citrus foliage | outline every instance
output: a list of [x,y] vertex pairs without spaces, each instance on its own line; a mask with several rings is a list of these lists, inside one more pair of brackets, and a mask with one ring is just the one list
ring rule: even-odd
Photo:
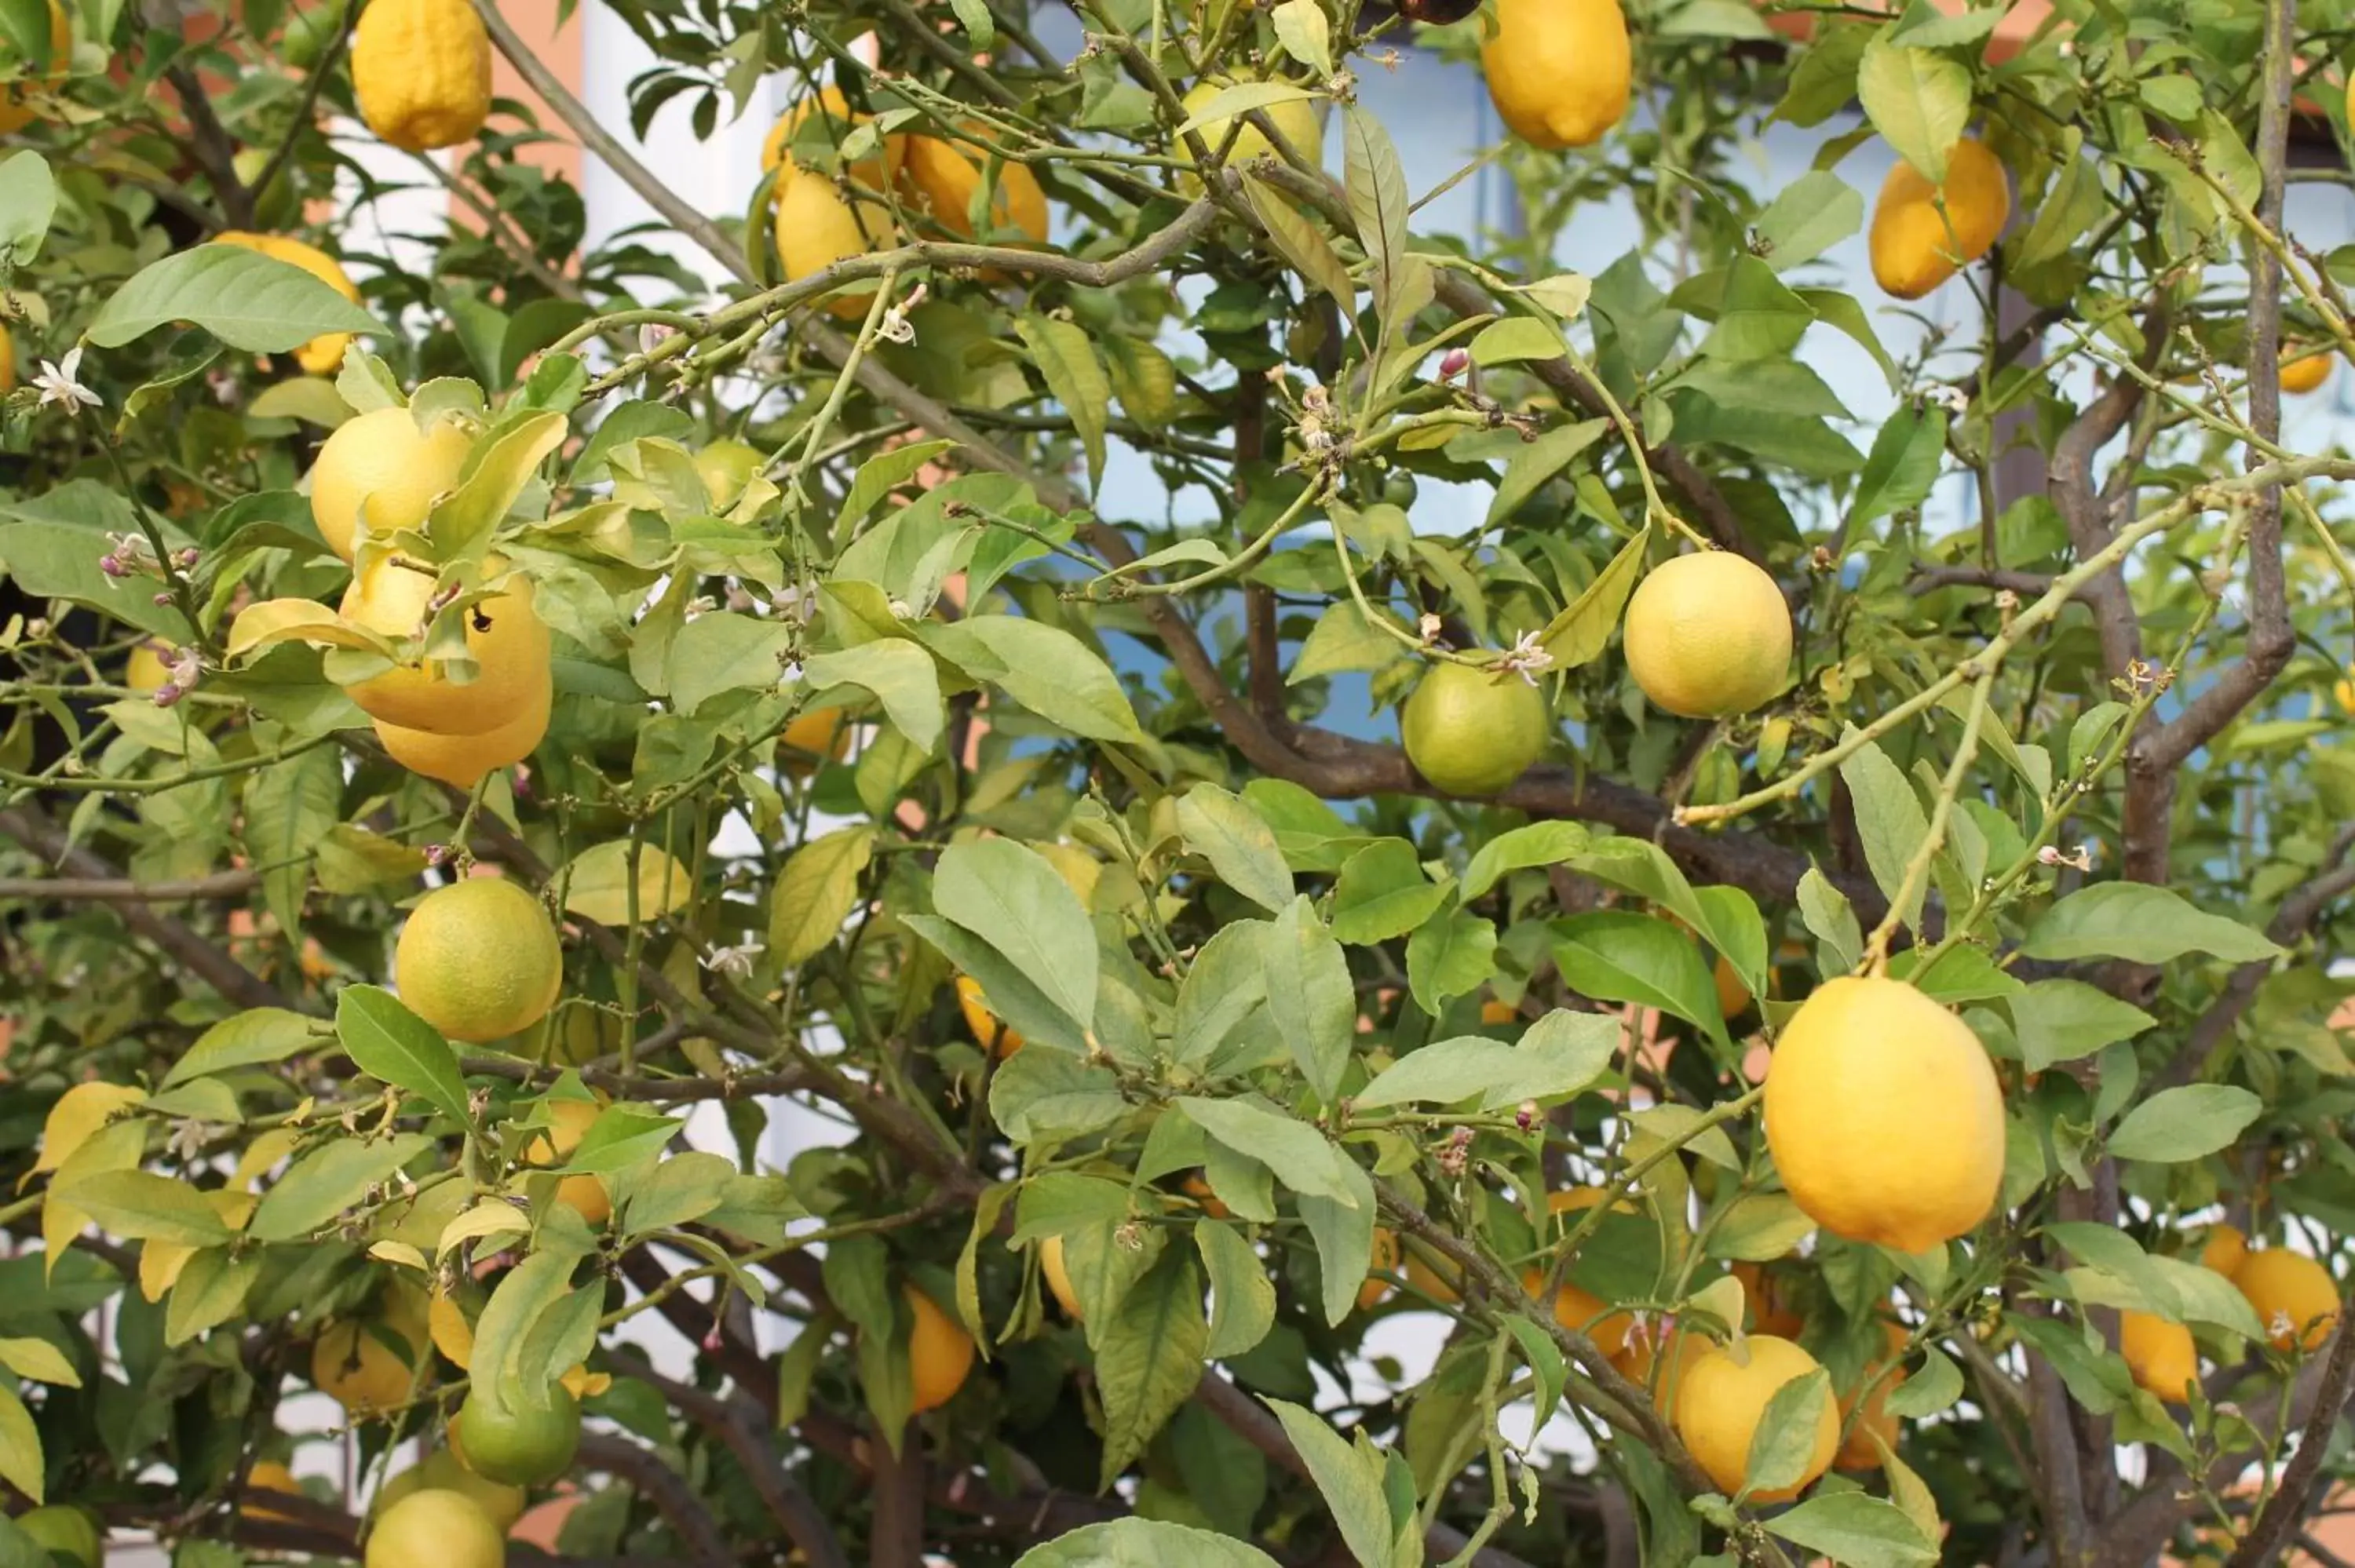
[[[21,1175],[0,1336],[0,1558],[91,1560],[98,1521],[161,1531],[190,1565],[258,1550],[492,1568],[525,1506],[563,1493],[560,1552],[579,1558],[1174,1564],[2001,1561],[2139,1564],[2164,1549],[2262,1559],[2327,1495],[2355,1351],[2335,1333],[2354,1199],[2340,1006],[2354,798],[2336,458],[2281,414],[2353,347],[2339,276],[2283,218],[2290,134],[2344,142],[2338,18],[2272,3],[2056,7],[2049,21],[1679,0],[1170,6],[1081,0],[1084,41],[1052,48],[1020,5],[627,7],[660,62],[632,88],[641,122],[676,102],[705,135],[773,69],[805,82],[739,211],[713,220],[611,141],[495,10],[448,0],[173,13],[9,3],[0,231],[15,346],[43,369],[8,400],[0,514],[6,1154]],[[1517,233],[1447,232],[1359,89],[1407,28],[1490,86]],[[580,193],[536,156],[550,135],[590,143],[725,280],[717,290],[633,234],[586,249]],[[421,249],[328,212],[384,178],[324,127],[352,114],[473,215]],[[332,1396],[363,1467],[348,1494],[295,1481],[303,1385]],[[1800,354],[1860,353],[1890,403],[1853,409]],[[1367,1358],[1407,1313],[1445,1337],[1426,1375]],[[1845,161],[1869,144],[1890,165],[1870,217]],[[1589,253],[1604,203],[1635,219],[1634,249]],[[495,52],[545,101],[491,110]],[[1816,166],[1759,189],[1759,137]]]

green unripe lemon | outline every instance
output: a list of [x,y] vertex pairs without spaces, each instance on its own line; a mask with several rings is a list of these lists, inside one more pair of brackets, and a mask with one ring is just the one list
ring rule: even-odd
[[579,1405],[568,1390],[557,1385],[547,1390],[542,1402],[534,1404],[518,1391],[496,1402],[470,1396],[452,1426],[453,1446],[463,1463],[477,1476],[510,1486],[542,1486],[562,1476],[572,1463],[581,1433]]
[[1499,673],[1455,663],[1433,663],[1401,709],[1401,731],[1407,755],[1418,772],[1433,786],[1454,796],[1492,796],[1513,782],[1542,752],[1552,729],[1546,696],[1515,673]]

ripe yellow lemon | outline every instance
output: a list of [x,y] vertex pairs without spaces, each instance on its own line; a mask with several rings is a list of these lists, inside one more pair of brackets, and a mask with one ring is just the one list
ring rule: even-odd
[[539,688],[513,720],[479,735],[442,735],[375,721],[375,732],[389,757],[411,772],[470,790],[488,773],[520,763],[530,756],[546,735],[553,700],[552,683]]
[[578,1402],[559,1385],[542,1391],[536,1401],[518,1389],[504,1390],[500,1398],[486,1401],[478,1394],[470,1395],[451,1425],[453,1448],[465,1467],[493,1482],[525,1488],[543,1486],[561,1476],[570,1467],[581,1435]]
[[1495,34],[1483,44],[1481,58],[1491,100],[1504,123],[1519,138],[1536,147],[1551,150],[1587,145],[1598,140],[1623,118],[1630,99],[1633,53],[1625,21],[1617,0],[1497,0]]
[[[1819,1363],[1797,1344],[1772,1336],[1748,1336],[1742,1360],[1732,1348],[1714,1350],[1688,1369],[1678,1398],[1674,1425],[1694,1457],[1721,1489],[1730,1496],[1738,1491],[1744,1480],[1752,1441],[1768,1404],[1784,1385],[1816,1371]],[[1804,1474],[1794,1487],[1753,1493],[1753,1501],[1787,1501],[1828,1469],[1838,1446],[1839,1422],[1832,1400],[1821,1404],[1817,1429]]]
[[1728,551],[1706,551],[1668,559],[1646,575],[1630,599],[1625,614],[1625,643],[1628,667],[1638,685],[1656,706],[1684,717],[1721,717],[1751,711],[1772,698],[1785,684],[1792,650],[1792,624],[1786,602],[1774,579],[1755,564]]
[[[1834,1463],[1845,1470],[1876,1467],[1881,1460],[1874,1438],[1893,1450],[1899,1436],[1899,1419],[1886,1408],[1889,1396],[1903,1379],[1895,1371],[1885,1372],[1908,1342],[1909,1332],[1897,1322],[1884,1320],[1881,1325],[1885,1354],[1870,1361],[1859,1375],[1856,1384],[1838,1396],[1838,1413],[1845,1436]],[[1852,1425],[1847,1425],[1866,1388],[1871,1389]]]
[[375,1500],[375,1511],[380,1513],[414,1491],[432,1489],[459,1492],[472,1499],[502,1534],[512,1526],[527,1508],[527,1497],[524,1489],[491,1481],[471,1472],[450,1448],[435,1449],[416,1465],[388,1479]]
[[[329,285],[351,303],[360,303],[360,291],[336,260],[305,242],[282,236],[229,230],[216,237],[216,242],[243,247],[300,268]],[[340,366],[353,334],[339,333],[314,337],[294,350],[297,362],[306,374],[320,376],[332,374]]]
[[2120,1351],[2137,1383],[2166,1402],[2185,1403],[2198,1378],[2198,1353],[2189,1328],[2146,1312],[2126,1309],[2120,1313]]
[[1046,1238],[1040,1247],[1041,1273],[1050,1290],[1066,1316],[1075,1323],[1082,1319],[1080,1303],[1067,1270],[1062,1236],[1056,1235]]
[[2280,354],[2279,387],[2284,394],[2299,395],[2314,392],[2330,378],[2336,356],[2330,349],[2285,345]]
[[2296,1346],[2309,1352],[2318,1350],[2329,1338],[2340,1310],[2338,1288],[2328,1270],[2317,1259],[2279,1247],[2250,1252],[2232,1278],[2254,1308],[2274,1348],[2283,1351]]
[[[347,695],[371,717],[395,726],[438,734],[485,734],[509,725],[541,700],[552,683],[550,634],[533,609],[528,580],[517,578],[512,587],[465,609],[465,642],[476,667],[474,678],[461,684],[438,662],[403,664],[347,688]],[[345,619],[394,640],[418,638],[431,619],[430,609],[437,586],[434,576],[390,556],[372,562],[356,577],[338,608]]]
[[505,1542],[501,1532],[473,1498],[453,1489],[420,1489],[400,1499],[379,1515],[365,1546],[364,1568],[505,1568]]
[[821,758],[838,761],[847,754],[853,731],[847,715],[840,708],[827,707],[805,711],[788,723],[779,736],[779,762],[786,772],[805,779],[815,771]]
[[100,1568],[103,1556],[102,1539],[90,1514],[73,1506],[55,1504],[32,1509],[10,1521],[48,1552],[61,1553],[86,1568]]
[[[837,122],[836,132],[838,142],[867,117],[854,114],[840,89],[830,86],[792,106],[774,124],[764,141],[762,167],[765,171],[783,164],[791,173],[805,172],[791,158],[790,146],[802,124],[812,113],[822,111]],[[884,136],[879,154],[849,164],[845,171],[849,178],[879,194],[888,191],[903,165],[907,138],[901,135]]]
[[[986,173],[989,154],[974,143],[918,136],[909,138],[903,176],[915,196],[914,204],[951,234],[968,240],[975,236],[970,211]],[[1013,229],[1032,243],[1044,243],[1048,234],[1049,211],[1046,195],[1029,167],[1019,163],[1000,162],[990,203],[989,222],[992,229]]]
[[[22,129],[36,118],[35,109],[27,102],[28,91],[37,87],[54,88],[63,83],[69,73],[72,36],[69,16],[59,0],[48,0],[49,62],[47,70],[37,76],[27,72],[9,83],[0,96],[0,133],[12,133]],[[15,48],[0,48],[0,68],[21,69],[27,63]]]
[[310,476],[312,515],[323,540],[345,561],[353,560],[360,535],[370,527],[390,532],[420,527],[437,496],[455,488],[473,440],[456,421],[441,418],[421,432],[412,413],[405,408],[387,408],[361,415],[338,427],[322,445]]
[[[535,1139],[527,1153],[527,1160],[537,1167],[559,1163],[570,1156],[603,1108],[592,1101],[555,1099],[548,1104],[552,1126]],[[599,1176],[584,1173],[559,1178],[555,1200],[575,1210],[591,1227],[602,1225],[613,1212],[610,1195]]]
[[[892,242],[891,223],[879,208],[847,201],[829,178],[812,173],[789,168],[779,175],[773,238],[784,279],[794,282],[815,274],[837,262]],[[868,291],[833,297],[826,309],[843,320],[864,320],[871,300]]]
[[1875,278],[1883,291],[1899,299],[1919,299],[1991,249],[2009,217],[2010,195],[2008,175],[1999,159],[1981,143],[1967,138],[1958,141],[1949,154],[1942,212],[1938,188],[1905,160],[1900,159],[1885,179],[1873,216],[1868,245]]
[[1399,1269],[1401,1248],[1397,1234],[1386,1228],[1377,1228],[1373,1234],[1368,1274],[1357,1295],[1356,1305],[1359,1311],[1369,1310],[1393,1293],[1394,1287],[1391,1277]]
[[[1621,1373],[1650,1393],[1656,1411],[1673,1418],[1677,1399],[1692,1367],[1715,1349],[1704,1335],[1665,1321],[1646,1334],[1630,1333],[1622,1351],[1611,1359]],[[1666,1339],[1665,1355],[1659,1340]]]
[[144,640],[133,648],[127,658],[124,672],[124,685],[134,691],[152,693],[163,686],[169,678],[170,672],[164,660],[165,645],[151,639]]
[[[1287,143],[1314,167],[1322,165],[1322,132],[1315,101],[1300,98],[1268,105],[1261,111]],[[1241,168],[1257,158],[1269,157],[1283,161],[1271,140],[1246,118],[1224,160],[1228,167]],[[1205,79],[1185,94],[1181,103],[1189,120],[1232,83]],[[1199,124],[1195,129],[1210,153],[1216,154],[1227,139],[1234,116],[1222,116]],[[1189,175],[1180,184],[1193,193],[1201,189],[1199,180]],[[1180,156],[1189,155],[1181,138],[1177,149]]]
[[484,1044],[527,1028],[553,1007],[562,979],[562,952],[548,914],[536,897],[513,882],[477,875],[432,891],[413,908],[397,940],[394,965],[396,989],[404,1004],[452,1040]]
[[1789,1291],[1760,1263],[1736,1262],[1729,1271],[1743,1285],[1753,1331],[1785,1339],[1796,1339],[1805,1327],[1805,1317],[1791,1307]]
[[304,1494],[287,1465],[276,1460],[265,1459],[255,1462],[248,1473],[245,1489],[246,1499],[240,1503],[237,1510],[240,1517],[264,1521],[285,1521],[291,1517],[272,1510],[259,1499],[261,1494],[272,1492],[299,1497]]
[[403,1293],[389,1300],[380,1325],[410,1347],[413,1357],[406,1359],[395,1351],[368,1322],[350,1319],[331,1323],[314,1340],[311,1361],[312,1382],[336,1401],[355,1418],[364,1418],[406,1404],[411,1394],[416,1366],[423,1361],[429,1340],[422,1310]]
[[1553,728],[1544,694],[1512,673],[1497,673],[1451,662],[1437,662],[1427,669],[1401,712],[1401,732],[1408,758],[1423,779],[1448,795],[1490,797],[1510,785],[1542,752]]
[[1764,1095],[1767,1142],[1787,1192],[1809,1217],[1839,1236],[1918,1253],[1969,1231],[1995,1203],[2005,1160],[2006,1135],[2000,1088],[1983,1046],[1960,1019],[1902,980],[1840,976],[1820,987],[1788,1022],[1772,1054]]
[[474,139],[488,114],[492,90],[491,44],[484,23],[467,0],[369,0],[354,31],[350,49],[351,78],[363,118],[378,137],[413,154],[448,147]]
[[907,1285],[902,1291],[913,1318],[909,1347],[913,1413],[921,1414],[945,1404],[965,1383],[975,1359],[975,1346],[968,1333],[922,1290]]
[[1027,1042],[1019,1033],[1003,1025],[988,1007],[986,998],[979,983],[969,976],[959,975],[954,981],[962,1015],[975,1041],[986,1051],[1001,1059],[1007,1058],[1019,1052]]
[[2236,1225],[2221,1222],[2210,1228],[2198,1259],[2200,1266],[2230,1277],[2235,1275],[2249,1253],[2246,1236]]
[[[1553,1316],[1561,1327],[1587,1335],[1606,1358],[1617,1356],[1625,1349],[1634,1320],[1627,1313],[1611,1311],[1607,1304],[1581,1287],[1565,1281],[1558,1287],[1553,1303]],[[1521,1282],[1524,1292],[1534,1298],[1544,1287],[1544,1270],[1531,1269],[1523,1273]]]

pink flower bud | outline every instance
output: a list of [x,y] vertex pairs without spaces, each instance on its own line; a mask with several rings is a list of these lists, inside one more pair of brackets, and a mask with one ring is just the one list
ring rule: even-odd
[[1470,357],[1467,351],[1461,347],[1449,349],[1443,356],[1438,371],[1442,380],[1452,380],[1463,375],[1470,366]]

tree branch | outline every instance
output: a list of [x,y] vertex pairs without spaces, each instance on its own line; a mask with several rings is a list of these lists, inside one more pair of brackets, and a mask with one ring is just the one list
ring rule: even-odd
[[152,904],[232,899],[245,895],[261,884],[259,874],[240,869],[195,878],[143,883],[126,878],[69,877],[0,877],[0,898],[18,898],[58,903],[82,902]]
[[579,1459],[587,1469],[601,1470],[624,1480],[652,1502],[682,1538],[689,1560],[714,1568],[734,1568],[734,1560],[717,1522],[685,1479],[670,1469],[655,1454],[624,1439],[599,1433],[584,1433],[580,1439]]
[[[239,963],[222,949],[180,921],[135,902],[121,905],[122,922],[225,998],[245,1007],[268,1007],[301,1012],[293,1000]],[[101,854],[76,844],[35,805],[27,804],[0,810],[0,830],[49,863],[71,871],[77,878],[93,882],[122,882],[119,871]]]
[[2297,1449],[2281,1473],[2275,1490],[2229,1560],[2224,1568],[2254,1568],[2271,1560],[2273,1553],[2304,1522],[2308,1499],[2328,1446],[2330,1429],[2347,1404],[2350,1378],[2355,1378],[2355,1330],[2350,1330],[2349,1314],[2355,1311],[2355,1299],[2341,1304],[2339,1332],[2335,1335],[2313,1406],[2300,1430]]

